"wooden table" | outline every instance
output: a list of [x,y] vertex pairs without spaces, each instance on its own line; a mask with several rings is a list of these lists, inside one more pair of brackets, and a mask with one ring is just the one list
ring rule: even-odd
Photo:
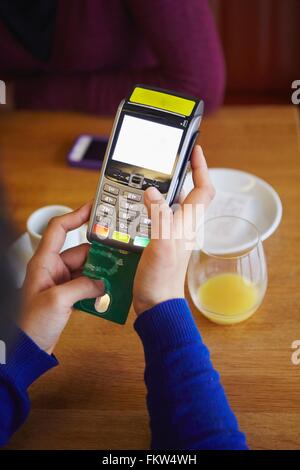
[[[300,337],[300,196],[299,123],[296,107],[227,107],[203,122],[201,140],[210,166],[239,168],[254,173],[270,182],[279,193],[283,201],[284,213],[282,224],[275,234],[265,243],[269,268],[269,287],[263,306],[250,320],[237,326],[221,327],[209,322],[192,307],[198,325],[211,352],[214,364],[220,372],[228,397],[252,448],[300,448],[300,367],[291,363],[291,343]],[[13,438],[9,447],[15,449],[143,449],[149,446],[148,418],[145,404],[144,367],[142,347],[132,327],[134,312],[124,328],[76,311],[64,332],[56,351],[60,366],[46,374],[31,387],[32,411],[25,425]],[[64,159],[75,137],[82,133],[108,134],[112,123],[110,119],[79,114],[21,113],[1,113],[0,118],[0,150],[4,160],[4,175],[13,215],[20,232],[24,232],[26,218],[34,209],[47,204],[60,203],[74,208],[93,197],[98,176],[96,172],[68,168]]]

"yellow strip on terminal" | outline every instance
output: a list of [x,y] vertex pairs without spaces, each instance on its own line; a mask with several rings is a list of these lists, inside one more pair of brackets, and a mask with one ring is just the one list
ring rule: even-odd
[[136,87],[130,97],[129,101],[133,103],[147,105],[155,108],[164,110],[180,114],[186,116],[190,116],[193,110],[195,105],[195,101],[180,97],[175,95],[169,94],[162,92],[140,87]]

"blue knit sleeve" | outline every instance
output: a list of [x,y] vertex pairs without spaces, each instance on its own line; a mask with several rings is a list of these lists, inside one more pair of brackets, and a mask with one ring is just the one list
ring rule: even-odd
[[143,343],[146,363],[145,380],[148,391],[147,402],[149,412],[152,437],[152,449],[179,449],[183,450],[210,449],[248,449],[244,434],[240,432],[236,418],[229,405],[218,374],[212,365],[207,347],[203,343],[187,303],[184,299],[172,299],[156,306],[140,315],[135,323],[135,328]]
[[24,333],[18,329],[17,330],[13,343],[8,349],[7,354],[6,363],[0,365],[0,445],[4,445],[15,431],[21,426],[27,417],[30,409],[30,403],[27,391],[28,387],[41,375],[51,368],[57,365],[58,363],[55,357],[43,351]]

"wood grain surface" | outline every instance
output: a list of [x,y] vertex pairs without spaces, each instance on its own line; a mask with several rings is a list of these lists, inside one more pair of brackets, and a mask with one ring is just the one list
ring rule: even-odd
[[[300,195],[299,122],[296,108],[291,107],[226,107],[214,115],[204,119],[200,141],[204,148],[210,166],[238,168],[258,175],[273,185],[282,199],[284,211],[282,223],[276,233],[265,243],[269,273],[269,286],[263,305],[253,317],[241,325],[222,327],[209,322],[192,306],[193,312],[200,330],[211,352],[214,364],[219,371],[231,404],[239,419],[241,428],[246,432],[250,447],[257,449],[300,448],[300,367],[291,363],[291,343],[300,337]],[[142,346],[133,328],[134,312],[130,313],[129,321],[124,327],[75,311],[55,351],[61,365],[46,374],[31,387],[32,411],[26,423],[12,439],[8,447],[14,449],[144,449],[149,447],[149,433],[143,377],[144,364]],[[8,194],[11,214],[20,233],[25,231],[26,220],[30,213],[40,206],[58,203],[75,208],[94,196],[98,176],[97,172],[68,168],[65,157],[74,139],[81,133],[109,134],[112,123],[111,119],[80,114],[11,112],[0,114],[0,148],[3,178]]]

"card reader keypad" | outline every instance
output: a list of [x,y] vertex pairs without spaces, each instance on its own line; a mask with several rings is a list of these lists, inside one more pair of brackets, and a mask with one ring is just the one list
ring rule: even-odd
[[108,238],[125,243],[131,243],[138,247],[146,247],[150,238],[150,230],[151,222],[147,215],[147,210],[143,203],[143,197],[141,192],[134,188],[125,187],[124,190],[121,185],[109,183],[105,181],[103,185],[100,194],[98,205],[96,209],[95,222],[93,229],[93,233],[100,239]]

